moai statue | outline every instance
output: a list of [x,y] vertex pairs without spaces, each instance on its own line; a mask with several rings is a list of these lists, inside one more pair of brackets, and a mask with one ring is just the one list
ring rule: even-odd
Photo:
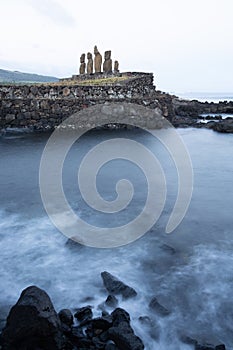
[[80,75],[85,74],[86,65],[85,60],[85,54],[82,54],[80,58],[80,67],[79,71]]
[[104,73],[111,73],[112,71],[112,66],[111,51],[109,50],[110,51],[106,51],[105,54],[105,60],[103,65],[103,69]]
[[119,63],[116,59],[116,61],[114,61],[114,73],[118,73],[119,71]]
[[93,62],[92,55],[89,51],[87,54],[88,63],[87,61],[87,74],[92,74],[93,72]]
[[97,46],[95,46],[94,49],[94,56],[95,54],[94,63],[95,73],[99,73],[101,72],[102,62],[102,56],[99,52],[97,48]]

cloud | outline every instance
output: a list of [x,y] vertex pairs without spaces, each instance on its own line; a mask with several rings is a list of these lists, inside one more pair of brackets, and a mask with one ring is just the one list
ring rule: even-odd
[[26,0],[26,1],[36,12],[45,16],[51,20],[52,21],[59,25],[68,26],[74,26],[75,24],[75,18],[60,4],[57,1],[53,0]]
[[105,50],[112,49],[112,60],[117,59],[120,63],[120,71],[136,70],[141,71],[151,71],[155,73],[155,82],[158,89],[172,91],[199,90],[220,91],[233,91],[233,46],[230,44],[233,30],[232,14],[233,10],[233,0],[204,0],[189,1],[185,0],[145,0],[142,7],[139,0],[134,3],[132,16],[132,4],[124,0],[118,0],[117,5],[114,9],[114,16],[109,14],[109,0],[91,1],[89,7],[85,1],[69,0],[8,0],[0,2],[0,32],[5,34],[0,36],[0,68],[19,70],[63,77],[70,76],[78,71],[79,65],[79,58],[82,52],[92,51],[95,43],[103,56]]

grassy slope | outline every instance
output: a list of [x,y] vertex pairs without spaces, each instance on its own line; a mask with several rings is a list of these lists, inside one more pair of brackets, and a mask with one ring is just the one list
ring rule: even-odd
[[32,83],[37,82],[41,83],[46,82],[53,82],[58,81],[58,78],[49,76],[45,76],[36,74],[25,73],[16,71],[11,71],[0,69],[0,82],[19,83]]

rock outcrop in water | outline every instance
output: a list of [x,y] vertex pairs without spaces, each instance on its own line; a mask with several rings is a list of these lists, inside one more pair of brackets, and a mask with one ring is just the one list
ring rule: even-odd
[[[233,133],[233,118],[227,118],[223,120],[221,114],[229,114],[233,116],[233,101],[226,101],[217,103],[211,102],[202,102],[195,100],[182,100],[177,98],[173,98],[173,104],[175,115],[171,123],[176,127],[192,127],[212,129],[212,130],[223,133]],[[208,116],[208,114],[214,114],[216,117]],[[202,117],[202,114],[206,114],[208,117]],[[206,123],[202,123],[203,119],[204,121],[210,120]]]
[[[130,314],[125,310],[119,307],[114,310],[118,301],[113,295],[109,295],[105,301],[101,304],[102,316],[93,318],[92,306],[89,305],[76,309],[74,316],[69,309],[63,309],[57,314],[49,297],[46,292],[35,286],[32,286],[25,289],[22,293],[17,303],[12,308],[7,318],[6,325],[2,332],[0,340],[0,349],[5,350],[95,350],[143,350],[144,346],[143,341],[135,334],[131,324]],[[147,332],[155,342],[153,345],[154,350],[159,349],[159,340],[161,328],[157,321],[160,317],[169,316],[170,312],[153,297],[148,307],[152,309],[151,319],[148,315],[138,317],[143,330]],[[123,297],[130,295],[135,296],[136,291],[132,288],[126,285],[108,272],[103,272],[102,276],[107,290],[119,294]],[[200,344],[198,341],[187,336],[179,337],[183,343],[191,345],[197,350],[225,350],[225,345],[222,344],[217,346],[206,344]],[[152,318],[155,310],[156,317]],[[110,313],[105,310],[112,310]]]
[[144,346],[140,338],[135,335],[133,330],[130,325],[130,318],[129,314],[124,310],[119,308],[115,310],[114,310],[112,314],[111,313],[112,319],[112,327],[108,329],[109,338],[116,344],[119,349],[123,349],[127,350],[132,349],[139,350],[144,349]]
[[153,297],[150,302],[149,304],[149,308],[155,312],[159,315],[164,317],[165,316],[171,315],[170,314],[171,312],[169,310],[159,303],[156,297]]
[[[134,332],[130,324],[130,316],[125,310],[118,308],[105,316],[93,318],[92,307],[88,306],[77,309],[73,317],[72,312],[68,309],[63,309],[57,314],[49,297],[46,292],[35,286],[32,286],[25,289],[22,293],[19,299],[8,315],[6,325],[1,334],[1,344],[3,350],[75,350],[79,349],[120,350],[143,350],[144,346],[142,341]],[[108,302],[107,306],[115,306],[118,300],[112,296],[107,298],[106,303]],[[126,290],[132,291],[131,288],[123,284]],[[77,321],[74,323],[74,317]]]
[[130,287],[112,275],[108,272],[105,271],[101,273],[101,276],[103,280],[104,285],[108,292],[114,295],[122,295],[123,298],[127,299],[133,297],[134,297],[138,294],[137,293],[132,287]]
[[7,318],[7,322],[2,334],[2,344],[4,350],[13,350],[34,349],[38,348],[46,350],[58,350],[62,348],[64,344],[63,335],[61,329],[61,323],[57,313],[56,312],[50,299],[46,292],[34,286],[31,286],[24,290],[16,304],[12,308]]

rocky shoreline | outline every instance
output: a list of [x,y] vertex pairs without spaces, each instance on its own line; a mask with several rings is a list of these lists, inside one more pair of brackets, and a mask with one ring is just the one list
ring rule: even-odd
[[[131,321],[129,313],[119,306],[121,300],[131,299],[132,303],[137,304],[136,297],[138,292],[108,272],[104,271],[101,275],[106,292],[106,300],[98,307],[100,314],[97,318],[93,316],[93,305],[88,305],[79,307],[73,312],[68,309],[62,309],[57,313],[48,294],[43,290],[35,286],[28,287],[22,292],[20,297],[16,304],[11,308],[4,327],[0,336],[0,349],[5,350],[86,350],[90,349],[105,350],[143,350],[145,347],[142,340],[136,335],[131,325]],[[154,339],[153,349],[157,349],[156,341],[158,341],[160,336],[160,327],[155,318],[168,317],[172,314],[172,310],[168,310],[165,306],[161,305],[156,296],[153,296],[150,301],[148,307],[154,317],[142,313],[139,319],[142,330],[149,333],[152,339]],[[177,335],[180,341],[191,346],[196,350],[225,350],[225,344],[216,345],[206,344],[201,344],[196,340],[186,335]]]
[[[176,127],[191,127],[212,129],[212,130],[223,133],[233,133],[233,101],[225,101],[217,103],[211,102],[202,102],[195,100],[184,100],[174,97],[172,102],[173,104],[175,116],[172,120],[172,124]],[[231,117],[227,117],[223,119],[222,115],[231,115]],[[205,117],[202,116],[205,115]]]
[[[160,94],[164,97],[163,106],[163,111],[167,108],[170,112],[168,113],[167,117],[174,127],[179,128],[186,128],[190,127],[210,129],[217,132],[226,133],[233,133],[233,101],[227,102],[228,101],[218,103],[210,102],[202,102],[195,100],[183,100],[175,96],[172,96],[168,94]],[[29,132],[49,132],[55,129],[47,124],[42,127],[33,126],[16,128],[12,127],[4,128],[0,129],[0,136],[4,136],[8,133],[14,133],[18,131]],[[102,129],[131,129],[132,125],[122,124],[113,124],[109,123],[102,127]],[[169,108],[165,106],[169,106]]]

